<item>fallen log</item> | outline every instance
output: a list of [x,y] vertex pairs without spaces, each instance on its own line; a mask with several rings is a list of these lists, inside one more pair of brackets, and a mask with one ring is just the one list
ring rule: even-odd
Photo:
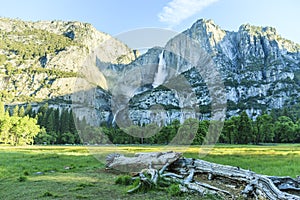
[[269,177],[267,178],[271,179],[274,184],[281,190],[291,190],[300,191],[300,182],[299,178],[297,179],[293,179],[289,177],[277,177],[271,176],[273,177]]
[[133,172],[137,173],[144,169],[151,168],[161,170],[159,169],[164,169],[164,166],[170,164],[179,159],[182,155],[181,153],[173,152],[154,152],[152,153],[139,153],[134,155],[136,156],[132,157],[125,157],[124,155],[118,154],[109,154],[106,159],[106,167],[125,172]]
[[181,153],[173,152],[159,152],[155,153],[146,153],[136,154],[135,157],[127,157],[117,154],[107,156],[107,167],[112,169],[138,173],[138,175],[140,182],[137,187],[130,190],[129,193],[135,192],[142,187],[149,187],[156,186],[161,181],[167,182],[171,184],[176,183],[180,185],[180,189],[184,192],[197,192],[202,195],[211,194],[218,195],[226,199],[236,199],[242,197],[249,199],[300,200],[300,184],[299,179],[293,179],[289,177],[273,177],[257,174],[249,170],[245,170],[238,167],[216,164],[198,159],[184,158]]

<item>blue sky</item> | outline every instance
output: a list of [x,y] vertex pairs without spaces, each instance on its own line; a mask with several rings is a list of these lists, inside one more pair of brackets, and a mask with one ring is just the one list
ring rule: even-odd
[[180,32],[190,27],[196,20],[201,18],[212,19],[225,30],[237,30],[240,25],[246,23],[262,26],[271,26],[276,27],[278,33],[284,37],[294,41],[300,44],[300,1],[298,0],[25,0],[0,0],[0,16],[34,21],[39,20],[66,20],[87,22],[92,24],[99,30],[114,35],[134,29],[149,27],[168,28]]

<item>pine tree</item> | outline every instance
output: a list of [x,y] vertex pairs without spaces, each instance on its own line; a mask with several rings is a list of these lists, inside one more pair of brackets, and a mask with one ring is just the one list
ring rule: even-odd
[[46,128],[47,132],[54,132],[55,130],[55,124],[54,111],[53,109],[49,109],[49,114],[47,114],[47,117],[46,122],[47,120]]
[[261,142],[271,142],[273,141],[274,133],[274,129],[273,120],[271,116],[267,114],[263,114],[263,115],[257,117],[255,124],[255,143],[257,144]]
[[65,133],[70,132],[69,119],[69,114],[68,110],[64,110],[66,109],[62,110],[61,116],[61,120],[60,133]]
[[17,105],[13,108],[12,112],[12,116],[18,116],[19,114],[19,106]]
[[193,144],[199,145],[202,144],[204,139],[208,132],[209,122],[210,121],[204,120],[206,121],[201,121],[200,120],[199,125],[194,141],[193,139]]
[[77,132],[77,131],[74,118],[75,118],[75,114],[74,116],[72,109],[69,113],[69,118],[68,116],[69,120],[69,129],[70,133],[76,134]]
[[250,119],[245,111],[243,111],[239,117],[238,126],[238,135],[237,140],[239,144],[247,144],[253,141],[252,123]]
[[57,133],[61,132],[60,131],[60,113],[58,108],[54,110],[54,131]]
[[239,117],[234,116],[224,122],[224,126],[222,131],[222,135],[225,143],[233,144],[237,143],[238,133],[238,129],[237,131],[238,125]]
[[45,103],[45,104],[41,106],[38,110],[37,114],[38,118],[38,124],[43,127],[45,127],[47,122],[46,123],[47,118],[46,116],[48,108],[48,103]]
[[26,110],[25,111],[25,115],[29,115],[28,116],[33,118],[36,116],[33,116],[32,105],[31,104],[27,104]]
[[25,110],[23,106],[19,109],[18,114],[19,117],[24,117],[25,115]]
[[5,114],[5,110],[4,103],[0,101],[0,119],[4,117]]

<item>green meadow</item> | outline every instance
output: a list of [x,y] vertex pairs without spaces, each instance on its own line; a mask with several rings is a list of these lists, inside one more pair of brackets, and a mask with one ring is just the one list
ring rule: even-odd
[[[24,146],[18,147],[0,146],[0,199],[6,200],[21,199],[29,200],[36,199],[194,199],[195,195],[186,195],[179,197],[172,197],[165,191],[151,191],[146,193],[126,194],[127,186],[115,185],[115,179],[123,173],[105,169],[104,159],[107,154],[113,152],[118,152],[130,155],[139,152],[150,152],[167,150],[162,146],[65,146]],[[257,173],[269,175],[297,177],[295,176],[300,174],[300,144],[284,144],[280,145],[258,146],[248,145],[217,145],[207,154],[203,154],[204,149],[199,146],[192,146],[185,149],[182,147],[169,147],[168,150],[180,151],[184,152],[185,157],[201,158],[201,159],[221,164],[237,166],[245,169],[249,169]],[[201,149],[202,154],[199,153]]]

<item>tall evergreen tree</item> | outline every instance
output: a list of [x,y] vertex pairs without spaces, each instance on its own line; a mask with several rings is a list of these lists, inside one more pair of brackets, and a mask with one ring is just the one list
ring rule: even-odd
[[47,132],[55,132],[55,125],[56,127],[55,122],[54,110],[53,109],[49,109],[49,112],[48,112],[46,122],[47,120],[46,128]]
[[223,142],[231,144],[234,144],[238,142],[237,140],[238,136],[238,131],[237,129],[238,125],[239,117],[234,116],[224,122],[224,126],[222,132],[221,139],[223,139]]
[[19,114],[19,106],[17,105],[13,108],[12,112],[12,116],[18,116]]
[[70,121],[69,117],[70,117],[69,113],[67,109],[65,109],[63,110],[62,111],[60,120],[61,124],[60,129],[60,133],[65,133],[70,132]]
[[61,127],[60,120],[60,112],[58,108],[54,110],[54,125],[55,123],[54,131],[57,133],[61,132],[60,131],[60,125]]
[[267,114],[263,114],[263,115],[257,117],[257,118],[254,124],[255,124],[254,134],[255,136],[255,143],[257,144],[261,142],[272,142],[274,137],[274,129],[273,120],[271,116]]
[[1,100],[0,103],[0,118],[4,117],[5,113],[5,109],[4,104]]
[[32,105],[31,104],[27,104],[26,110],[25,111],[25,115],[29,115],[28,116],[33,118],[36,116],[33,116]]
[[45,104],[41,106],[38,110],[37,114],[38,118],[38,124],[43,127],[45,127],[47,123],[46,119],[47,119],[46,115],[48,108],[48,103],[45,103]]
[[25,115],[25,110],[23,106],[21,107],[20,108],[18,112],[18,116],[20,117],[24,117]]
[[68,116],[69,120],[69,132],[75,134],[77,133],[77,131],[74,118],[75,116],[73,113],[72,109],[69,113],[69,118]]
[[239,144],[247,144],[253,141],[252,123],[250,119],[245,111],[243,111],[239,117],[238,125],[237,132],[238,130],[238,135],[237,140]]
[[193,144],[199,145],[203,143],[204,139],[208,132],[209,122],[210,121],[205,120],[204,121],[200,121],[199,124],[199,125],[194,141],[193,139]]

